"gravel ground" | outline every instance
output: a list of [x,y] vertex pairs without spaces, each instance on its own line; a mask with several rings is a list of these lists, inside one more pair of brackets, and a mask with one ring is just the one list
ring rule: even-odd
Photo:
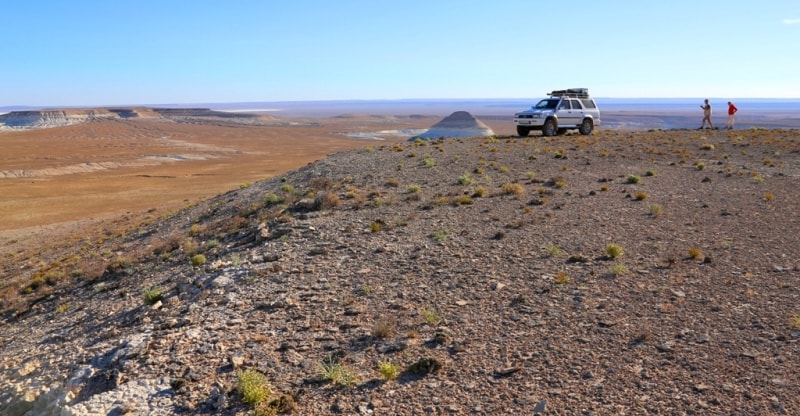
[[[590,136],[468,138],[392,144],[339,153],[283,176],[224,194],[166,217],[101,238],[93,235],[78,239],[43,271],[65,270],[67,276],[23,291],[18,297],[5,294],[0,332],[0,409],[5,414],[239,414],[278,411],[302,415],[531,414],[555,415],[732,414],[800,414],[799,221],[795,205],[800,199],[800,131],[751,129],[732,131],[660,130],[647,132],[599,131]],[[271,397],[258,407],[245,403],[237,381],[246,369],[259,372],[271,388]],[[149,287],[163,298],[150,304],[142,298]],[[396,379],[390,376],[388,362],[399,370]]]

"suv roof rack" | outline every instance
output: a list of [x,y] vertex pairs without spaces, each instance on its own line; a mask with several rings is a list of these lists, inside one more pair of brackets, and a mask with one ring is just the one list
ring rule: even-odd
[[575,98],[589,98],[588,88],[570,88],[572,89],[560,90],[555,90],[547,94],[548,95],[554,97],[559,97],[563,96]]

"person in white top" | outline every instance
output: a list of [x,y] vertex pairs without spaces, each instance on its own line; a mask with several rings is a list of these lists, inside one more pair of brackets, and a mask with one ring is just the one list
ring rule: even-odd
[[704,103],[705,104],[700,106],[703,110],[704,115],[703,117],[702,124],[700,129],[706,128],[705,127],[705,125],[707,121],[711,129],[713,129],[713,124],[711,121],[712,109],[708,99],[705,99]]

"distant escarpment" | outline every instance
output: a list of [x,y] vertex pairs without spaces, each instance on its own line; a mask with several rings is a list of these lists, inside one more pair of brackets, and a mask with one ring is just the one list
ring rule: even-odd
[[229,113],[203,108],[161,108],[126,107],[120,108],[64,109],[52,109],[29,111],[15,111],[0,115],[0,130],[7,130],[47,128],[58,127],[99,120],[146,119],[177,122],[206,123],[217,123],[222,122],[242,124],[262,124],[267,125],[280,124],[279,120],[271,116],[242,113]]

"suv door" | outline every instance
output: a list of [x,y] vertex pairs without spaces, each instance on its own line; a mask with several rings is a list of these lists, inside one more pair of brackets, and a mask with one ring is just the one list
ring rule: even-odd
[[558,117],[558,124],[559,128],[574,128],[582,121],[583,115],[583,110],[579,100],[570,99],[564,98],[559,106]]
[[558,121],[558,127],[561,128],[572,125],[573,124],[572,117],[572,111],[570,101],[568,98],[563,98],[559,104],[556,114]]
[[576,99],[571,99],[571,105],[572,109],[570,115],[570,125],[579,126],[583,119],[584,115],[584,110],[580,101]]

